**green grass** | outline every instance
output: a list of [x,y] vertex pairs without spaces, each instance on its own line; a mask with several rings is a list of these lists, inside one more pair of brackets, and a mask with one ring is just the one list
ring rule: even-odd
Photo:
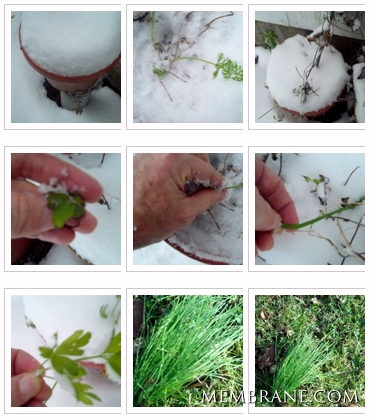
[[145,309],[146,315],[141,340],[143,349],[138,352],[134,360],[134,380],[133,384],[134,406],[177,406],[182,407],[195,406],[241,406],[232,400],[222,404],[218,401],[206,404],[202,397],[203,391],[210,395],[214,390],[217,394],[223,389],[238,395],[242,390],[243,369],[242,350],[242,326],[243,304],[242,296],[145,296]]
[[[274,375],[266,368],[262,370],[256,369],[256,394],[259,395],[259,390],[268,391],[268,401],[257,401],[256,406],[277,406],[271,399],[277,389],[279,396],[285,390],[292,395],[294,390],[304,390],[307,396],[304,402],[288,400],[288,406],[311,407],[341,407],[353,405],[365,406],[365,297],[361,295],[289,296],[273,296],[268,295],[256,297],[256,340],[257,358],[261,353],[259,351],[275,341],[277,350]],[[313,395],[318,390],[337,390],[343,395],[346,390],[350,396],[356,390],[358,403],[342,399],[336,403],[328,401],[322,392],[319,398],[323,403],[314,400]]]

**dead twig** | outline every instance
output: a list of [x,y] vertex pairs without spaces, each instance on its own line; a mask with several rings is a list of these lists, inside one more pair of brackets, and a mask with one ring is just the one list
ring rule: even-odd
[[345,183],[344,182],[344,186],[346,186],[353,173],[359,168],[361,167],[359,166],[357,166],[350,174]]
[[233,16],[235,14],[231,11],[230,10],[230,14],[226,15],[223,15],[215,18],[205,25],[206,27],[207,28],[203,30],[197,37],[198,37],[203,34],[203,33],[209,29],[210,29],[212,23],[217,20],[225,17]]

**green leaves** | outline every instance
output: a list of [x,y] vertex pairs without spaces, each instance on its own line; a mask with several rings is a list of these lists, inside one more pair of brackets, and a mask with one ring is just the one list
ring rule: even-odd
[[263,45],[265,49],[269,49],[271,50],[276,47],[277,43],[276,38],[278,38],[276,34],[272,31],[274,30],[267,30],[261,33]]
[[111,308],[108,303],[101,306],[99,312],[101,319],[108,319],[112,328],[111,338],[106,348],[102,353],[85,356],[85,348],[89,343],[93,333],[82,330],[77,330],[68,337],[60,344],[57,343],[57,333],[54,335],[56,343],[53,347],[43,346],[39,348],[41,356],[47,360],[43,364],[48,360],[53,369],[58,375],[56,380],[70,384],[70,389],[72,389],[77,400],[88,405],[92,405],[95,400],[100,401],[100,398],[95,394],[91,392],[92,388],[90,385],[80,382],[87,373],[84,367],[90,368],[88,360],[101,358],[120,378],[121,374],[121,332],[115,333],[115,329],[120,319],[121,307],[121,296],[119,295]]
[[74,192],[65,193],[61,192],[53,192],[48,194],[47,198],[48,202],[48,208],[53,209],[53,223],[55,227],[59,229],[63,227],[68,219],[78,219],[85,215],[85,203],[81,197]]
[[310,177],[302,175],[302,176],[305,180],[307,182],[313,182],[317,185],[321,183],[322,181],[323,183],[323,179],[319,178],[319,179],[314,178],[316,179],[311,179]]
[[118,332],[112,339],[108,346],[104,352],[104,355],[112,369],[120,376],[121,376],[121,332]]
[[85,351],[81,348],[87,345],[91,337],[91,333],[89,332],[84,333],[84,330],[78,330],[62,342],[59,346],[55,345],[53,348],[45,347],[39,347],[40,353],[42,357],[50,360],[52,368],[59,374],[67,377],[74,390],[76,399],[87,405],[92,405],[93,403],[92,399],[100,401],[99,397],[90,391],[92,387],[79,381],[86,373],[85,369],[79,365],[78,361],[68,357],[71,356],[81,356]]
[[63,342],[62,342],[60,346],[56,349],[55,354],[60,354],[73,355],[80,356],[85,352],[80,348],[88,344],[91,337],[91,333],[89,332],[84,333],[84,330],[78,330]]
[[215,79],[221,70],[223,76],[225,80],[232,79],[232,80],[242,82],[243,80],[243,68],[235,62],[228,58],[224,56],[223,52],[218,55],[217,63],[215,65],[216,69],[213,74],[213,78]]

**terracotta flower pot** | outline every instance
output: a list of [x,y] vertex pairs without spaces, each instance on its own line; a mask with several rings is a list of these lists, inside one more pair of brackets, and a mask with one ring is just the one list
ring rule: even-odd
[[266,77],[266,83],[272,97],[280,107],[294,115],[299,115],[309,117],[314,117],[322,115],[329,111],[338,101],[343,94],[347,82],[350,78],[348,71],[350,67],[345,63],[341,54],[331,46],[324,49],[318,66],[311,66],[316,56],[318,46],[299,34],[286,40],[281,44],[277,45],[272,51],[268,63]]
[[[108,23],[100,18],[100,13],[105,16],[105,12],[26,12],[19,29],[19,40],[21,49],[26,60],[36,71],[44,76],[52,86],[61,91],[72,94],[78,92],[89,94],[82,106],[88,103],[90,91],[100,79],[114,67],[120,60],[120,23],[116,16],[110,17]],[[118,33],[111,29],[110,36],[105,37],[105,26],[112,22]],[[75,33],[70,35],[70,29],[69,24],[72,19]],[[105,49],[105,42],[109,43],[107,47],[108,53]],[[97,51],[94,50],[94,46],[97,41]],[[94,39],[91,34],[97,34]],[[98,14],[98,19],[94,13]],[[37,27],[39,22],[41,27]],[[75,48],[74,43],[78,44]]]

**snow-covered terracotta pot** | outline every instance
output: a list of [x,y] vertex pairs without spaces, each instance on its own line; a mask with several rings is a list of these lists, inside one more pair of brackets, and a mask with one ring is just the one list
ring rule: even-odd
[[267,67],[266,83],[273,99],[285,110],[295,115],[300,115],[308,117],[313,117],[322,115],[329,111],[342,96],[347,82],[350,78],[348,71],[350,67],[345,63],[341,54],[331,46],[325,47],[322,53],[319,65],[312,68],[308,78],[306,77],[316,56],[318,46],[314,43],[310,43],[306,38],[300,35],[296,35],[273,48]]
[[[217,265],[239,265],[243,263],[243,226],[242,222],[243,206],[243,190],[241,186],[235,189],[228,189],[226,198],[220,203],[215,204],[209,211],[197,216],[191,224],[177,231],[165,241],[170,245],[185,255],[203,263]],[[223,174],[226,180],[226,187],[243,185],[243,158],[242,154],[230,154],[222,153],[220,154],[209,154],[210,162],[219,172]]]
[[95,85],[98,80],[117,64],[120,59],[121,41],[121,21],[120,12],[23,12],[21,24],[19,30],[19,39],[22,51],[29,64],[47,79],[52,86],[61,91],[70,93],[83,92]]

